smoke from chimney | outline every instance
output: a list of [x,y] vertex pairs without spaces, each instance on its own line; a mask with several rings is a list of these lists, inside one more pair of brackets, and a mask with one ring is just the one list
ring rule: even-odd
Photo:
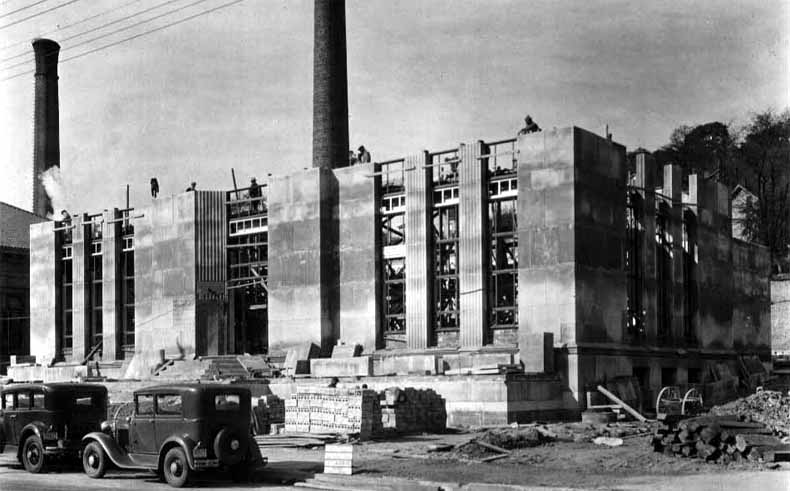
[[54,167],[59,169],[60,162],[59,145],[59,116],[57,64],[60,47],[56,42],[48,39],[35,39],[32,43],[35,55],[34,132],[33,167],[33,213],[43,217],[51,217],[53,213],[52,198],[44,184],[44,178],[49,175],[49,170]]
[[313,167],[333,168],[347,166],[349,147],[348,122],[347,65],[345,15],[345,0],[314,0],[314,60],[313,115]]

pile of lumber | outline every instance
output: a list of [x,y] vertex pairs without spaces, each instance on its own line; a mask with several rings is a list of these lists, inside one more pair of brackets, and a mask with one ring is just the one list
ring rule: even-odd
[[297,389],[297,392],[285,401],[285,432],[330,433],[348,435],[357,435],[362,439],[367,439],[381,432],[382,428],[381,409],[378,392],[367,389],[350,389],[305,387]]
[[320,447],[341,441],[341,437],[335,434],[294,433],[285,433],[278,435],[258,435],[253,437],[263,453],[264,447],[295,448],[307,448]]
[[425,432],[440,433],[445,431],[447,415],[445,405],[445,400],[432,389],[422,389],[390,387],[384,390],[380,395],[382,425],[385,430],[391,430],[401,433],[420,433]]
[[701,416],[678,421],[667,420],[655,433],[652,444],[655,451],[671,455],[703,459],[707,461],[724,464],[745,459],[762,462],[771,462],[790,459],[790,444],[785,444],[761,423],[739,421],[736,415],[720,415],[716,416]]

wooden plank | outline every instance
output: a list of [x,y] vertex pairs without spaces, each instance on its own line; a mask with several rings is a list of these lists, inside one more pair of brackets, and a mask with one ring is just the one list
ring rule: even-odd
[[611,400],[619,405],[636,419],[641,422],[646,422],[647,419],[616,396],[602,386],[598,384],[597,388],[599,391]]
[[480,440],[473,440],[473,443],[475,443],[481,446],[497,452],[503,454],[510,454],[510,451],[509,451],[505,449],[488,443]]
[[480,462],[484,463],[489,462],[496,460],[505,458],[509,456],[508,454],[498,454],[500,455],[496,455],[480,459]]

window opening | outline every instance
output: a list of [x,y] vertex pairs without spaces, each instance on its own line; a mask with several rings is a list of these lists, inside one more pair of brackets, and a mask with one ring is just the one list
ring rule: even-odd
[[518,242],[517,219],[517,197],[511,196],[492,195],[488,208],[488,217],[490,248],[489,255],[488,314],[488,325],[490,329],[516,329],[518,325]]

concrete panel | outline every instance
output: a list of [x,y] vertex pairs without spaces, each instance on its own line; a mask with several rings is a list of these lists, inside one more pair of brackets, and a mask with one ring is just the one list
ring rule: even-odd
[[143,217],[135,221],[135,356],[126,374],[140,376],[146,374],[157,363],[159,350],[164,350],[168,358],[192,357],[197,353],[196,318],[197,301],[196,282],[196,192],[186,192],[174,196],[152,200],[149,206],[140,210]]
[[269,345],[271,350],[286,351],[290,346],[309,341],[319,345],[323,354],[329,354],[339,335],[338,234],[338,183],[330,170],[316,168],[286,176],[271,178],[269,189]]
[[783,353],[790,354],[790,277],[786,277],[772,281],[770,285],[771,305],[770,318],[771,324],[771,348],[774,353]]
[[378,177],[373,178],[374,169],[372,163],[334,170],[338,185],[339,259],[339,300],[340,338],[347,342],[362,345],[365,352],[369,353],[382,346],[380,319],[378,307],[381,298],[379,234],[377,232],[378,225],[376,204],[380,202],[376,195]]
[[486,178],[486,169],[479,158],[482,152],[482,141],[472,144],[461,144],[459,150],[460,159],[459,168],[459,252],[460,322],[460,346],[467,348],[483,347],[486,326],[487,272],[486,268],[488,251],[486,224],[488,192]]
[[226,220],[225,193],[217,191],[199,191],[195,193],[195,220],[194,224],[195,250],[195,294],[197,298],[197,324],[195,328],[196,337],[195,344],[200,355],[216,355],[228,353],[231,336],[225,321],[225,305],[226,297],[224,289],[227,271],[225,246],[226,242]]
[[407,294],[406,325],[407,347],[412,348],[425,348],[432,344],[431,335],[431,308],[432,302],[430,256],[430,208],[431,204],[429,171],[424,168],[428,161],[428,156],[426,152],[405,158],[405,169],[414,169],[405,173],[406,207],[406,290]]
[[30,225],[30,354],[35,356],[38,363],[47,364],[58,354],[60,347],[56,326],[60,324],[57,320],[59,309],[57,288],[59,284],[56,265],[59,255],[56,246],[55,222],[48,221]]

